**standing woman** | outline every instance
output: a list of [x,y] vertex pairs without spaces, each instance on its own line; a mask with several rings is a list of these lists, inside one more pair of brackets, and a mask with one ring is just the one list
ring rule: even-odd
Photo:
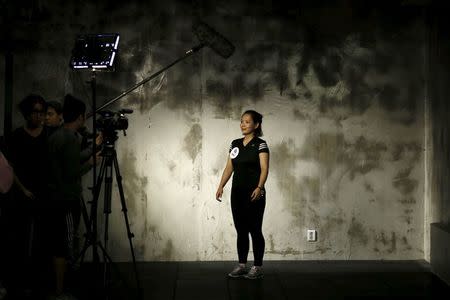
[[[234,223],[237,233],[237,247],[239,264],[233,271],[228,274],[229,277],[245,277],[249,279],[255,279],[263,277],[262,267],[265,245],[265,241],[262,232],[262,227],[263,217],[266,201],[264,185],[268,177],[269,163],[269,150],[265,141],[260,138],[262,135],[262,120],[263,116],[254,110],[247,110],[241,117],[240,129],[245,137],[232,141],[229,152],[229,157],[216,193],[216,200],[221,201],[224,187],[234,171],[232,183],[231,196],[231,204]],[[248,271],[246,266],[249,249],[249,232],[252,238],[254,258],[254,266]]]

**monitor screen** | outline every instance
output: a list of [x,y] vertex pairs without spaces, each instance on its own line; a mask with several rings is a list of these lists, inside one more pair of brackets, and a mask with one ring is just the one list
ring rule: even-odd
[[77,36],[71,57],[70,66],[75,69],[113,69],[119,42],[119,34],[115,33],[116,34],[90,34]]

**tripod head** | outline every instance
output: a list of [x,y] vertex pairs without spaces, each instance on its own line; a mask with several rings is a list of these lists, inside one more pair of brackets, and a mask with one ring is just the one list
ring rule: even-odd
[[122,130],[126,137],[126,131],[128,128],[128,118],[124,115],[133,113],[133,110],[129,109],[122,109],[117,112],[114,112],[110,110],[104,110],[97,112],[100,116],[96,121],[96,125],[97,129],[101,131],[103,135],[104,142],[106,146],[113,144],[118,138],[117,130]]

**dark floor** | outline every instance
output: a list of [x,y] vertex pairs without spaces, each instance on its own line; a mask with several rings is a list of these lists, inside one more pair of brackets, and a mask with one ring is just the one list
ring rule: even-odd
[[[450,287],[430,272],[427,262],[414,261],[266,261],[264,268],[265,277],[261,280],[229,279],[225,276],[234,266],[234,262],[161,262],[139,263],[138,268],[142,290],[142,299],[189,299],[204,300],[267,299],[273,300],[280,299],[403,299],[450,299]],[[73,280],[72,287],[73,293],[81,299],[94,299],[105,298],[105,291],[102,287],[103,272],[95,272],[92,265],[85,264],[78,275]],[[132,264],[115,264],[122,274],[112,270],[107,273],[111,275],[108,291],[110,295],[109,299],[137,299]]]

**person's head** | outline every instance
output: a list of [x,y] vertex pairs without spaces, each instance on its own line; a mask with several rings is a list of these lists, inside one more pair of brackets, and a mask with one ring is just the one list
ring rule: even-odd
[[34,94],[30,94],[23,99],[19,104],[19,109],[27,123],[27,127],[32,128],[37,128],[43,126],[44,122],[45,114],[46,103],[44,99],[40,95]]
[[62,114],[63,112],[61,103],[60,103],[56,101],[51,101],[47,102],[47,107],[45,119],[45,125],[51,127],[57,127],[61,125],[63,117]]
[[259,113],[253,110],[247,110],[242,114],[241,119],[240,127],[243,135],[248,135],[253,133],[255,136],[259,137],[263,135],[262,128],[262,120],[263,116]]
[[74,125],[75,129],[77,130],[83,126],[84,126],[86,106],[82,101],[69,94],[67,94],[64,99],[63,114],[64,123]]

